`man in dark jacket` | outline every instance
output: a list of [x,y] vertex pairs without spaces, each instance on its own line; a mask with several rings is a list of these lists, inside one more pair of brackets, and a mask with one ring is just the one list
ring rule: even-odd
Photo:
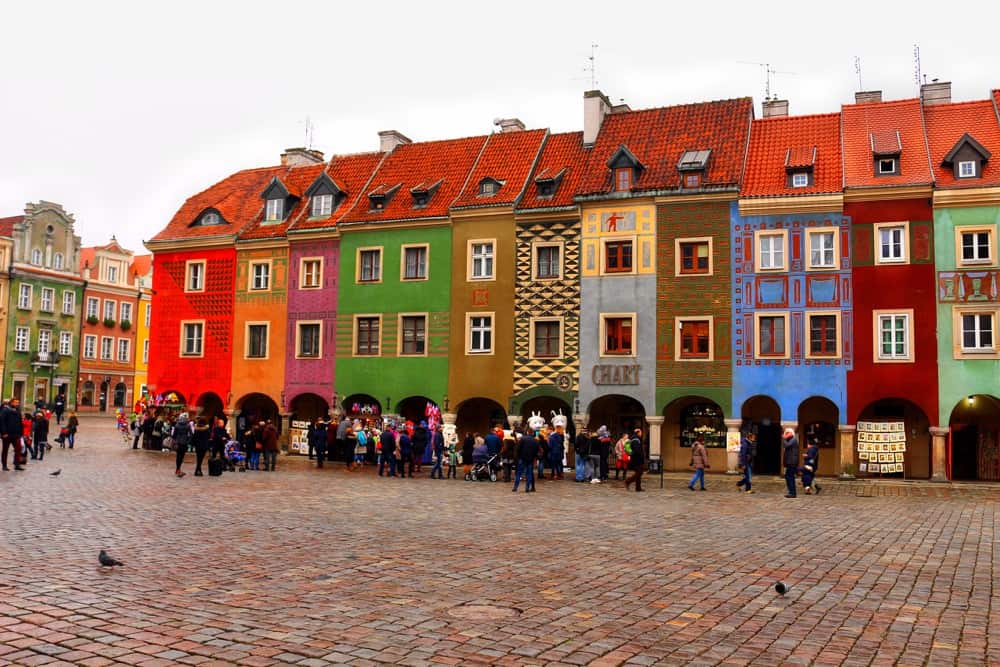
[[19,409],[19,399],[14,397],[0,411],[0,435],[2,435],[2,470],[7,471],[8,452],[13,446],[14,450],[14,462],[16,470],[23,470],[20,461],[19,447],[23,436],[23,427],[22,416]]
[[521,436],[518,442],[518,459],[517,468],[514,485],[512,491],[516,493],[522,476],[525,476],[525,492],[535,492],[534,467],[535,460],[539,457],[540,440],[529,432]]
[[752,466],[754,457],[756,453],[756,435],[752,432],[748,432],[742,437],[739,455],[739,465],[743,473],[743,477],[737,482],[737,486],[743,488],[746,493],[753,493],[752,488]]
[[783,457],[783,464],[785,468],[785,479],[788,492],[784,497],[787,498],[796,498],[796,476],[800,460],[800,448],[794,430],[790,428],[785,428],[782,439]]
[[421,472],[426,450],[430,440],[430,435],[425,421],[421,421],[414,429],[411,439],[410,437],[413,453],[413,464],[417,472]]
[[641,484],[641,480],[645,465],[645,454],[642,439],[642,430],[636,427],[630,440],[631,452],[629,456],[629,464],[632,474],[626,477],[625,482],[626,489],[628,489],[631,483],[634,483],[636,492],[642,492]]
[[61,391],[57,396],[54,402],[53,411],[56,417],[57,425],[61,424],[62,416],[65,410],[66,402],[65,396]]
[[395,457],[396,441],[396,436],[391,427],[387,425],[381,434],[379,440],[381,445],[382,455],[379,465],[378,474],[381,477],[387,462],[388,464],[388,477],[394,477],[396,473],[396,461]]

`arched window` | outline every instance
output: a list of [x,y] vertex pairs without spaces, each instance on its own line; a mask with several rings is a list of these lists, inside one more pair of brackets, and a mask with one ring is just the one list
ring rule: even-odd
[[55,269],[59,270],[63,269],[63,254],[58,252],[54,254],[53,264]]
[[34,248],[31,254],[31,264],[38,266],[42,265],[42,253],[40,249]]

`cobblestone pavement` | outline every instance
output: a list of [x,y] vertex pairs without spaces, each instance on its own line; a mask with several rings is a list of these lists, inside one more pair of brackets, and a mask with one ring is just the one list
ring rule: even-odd
[[[589,485],[544,481],[535,494],[511,494],[509,485],[426,479],[379,479],[369,472],[346,473],[341,466],[316,471],[300,458],[281,457],[277,473],[226,473],[220,478],[172,477],[172,455],[127,450],[107,423],[87,419],[75,451],[57,449],[24,472],[0,474],[0,664],[162,665],[175,664],[418,664],[969,665],[1000,664],[1000,591],[992,585],[1000,570],[996,530],[1000,487],[969,485],[826,483],[823,495],[785,500],[775,479],[762,482],[756,495],[737,494],[731,478],[710,475],[707,493],[689,492],[678,474],[650,480],[644,494],[627,493],[617,484]],[[101,569],[95,559],[101,547],[125,561],[125,568]],[[783,598],[772,589],[777,579],[790,587]]]

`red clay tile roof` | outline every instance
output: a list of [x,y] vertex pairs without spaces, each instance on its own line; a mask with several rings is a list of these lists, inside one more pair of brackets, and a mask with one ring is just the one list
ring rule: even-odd
[[[547,134],[547,130],[525,130],[520,131],[495,133],[489,136],[485,147],[463,189],[453,204],[452,208],[464,208],[506,206],[514,204],[525,190],[530,173],[537,160]],[[479,196],[479,184],[488,177],[503,183],[494,196]]]
[[[338,220],[338,224],[374,223],[382,221],[420,219],[447,216],[450,207],[465,183],[488,138],[484,136],[398,145],[385,159],[366,187],[366,191],[346,213]],[[409,189],[421,183],[433,183],[443,181],[424,207],[416,209]],[[367,193],[397,186],[401,186],[381,210],[371,212]]]
[[[751,134],[741,192],[742,197],[824,194],[840,192],[842,187],[840,140],[840,113],[815,115],[779,117],[754,120]],[[788,185],[787,167],[813,166],[813,184],[807,187],[793,188]]]
[[[842,136],[844,181],[845,187],[868,187],[931,184],[933,177],[930,170],[928,152],[924,132],[920,99],[909,99],[896,101],[855,105],[843,105],[842,110]],[[878,144],[877,149],[894,150],[892,134],[898,130],[901,149],[899,175],[876,176],[873,149],[873,137]]]
[[634,182],[632,192],[680,188],[681,182],[677,164],[684,152],[691,150],[712,150],[707,172],[702,182],[705,189],[736,187],[740,181],[753,111],[751,97],[616,113],[606,116],[590,155],[589,164],[577,190],[578,195],[608,194],[612,189],[612,172],[605,164],[622,144],[646,167]]
[[876,131],[871,133],[871,146],[873,155],[895,155],[900,153],[902,149],[900,134],[898,129],[890,129]]
[[332,156],[326,168],[326,173],[346,195],[346,199],[326,218],[309,218],[306,209],[292,222],[289,231],[301,231],[331,228],[335,226],[337,220],[350,211],[356,202],[365,195],[369,180],[386,155],[380,152]]
[[[244,227],[243,231],[239,235],[240,240],[257,240],[283,237],[293,221],[303,214],[307,216],[310,204],[309,200],[303,194],[315,180],[326,169],[326,164],[321,163],[290,167],[284,167],[285,171],[277,176],[290,195],[300,197],[282,221],[275,223],[264,223],[264,211],[262,206],[252,222]],[[246,192],[248,197],[256,197],[259,203],[262,190]]]
[[89,265],[93,267],[96,254],[96,247],[85,247],[80,249],[79,270],[82,271],[85,267]]
[[[588,153],[583,144],[583,132],[570,132],[550,135],[546,141],[536,170],[525,194],[518,206],[518,210],[570,206],[574,204],[573,198],[583,174],[588,158]],[[557,177],[562,175],[558,186],[551,197],[539,197],[536,182],[540,179]]]
[[130,267],[130,274],[133,276],[146,276],[152,267],[152,262],[153,256],[150,254],[146,254],[142,255],[137,255],[133,256],[133,261]]
[[[1000,125],[993,99],[960,103],[932,105],[924,108],[925,121],[936,183],[941,188],[994,186],[1000,184]],[[942,160],[966,133],[991,153],[991,158],[983,167],[981,178],[971,178],[955,179],[953,168],[942,166]],[[996,96],[1000,91],[993,91]]]
[[23,221],[24,217],[22,214],[18,216],[15,216],[0,218],[0,236],[9,238],[12,237],[14,225]]

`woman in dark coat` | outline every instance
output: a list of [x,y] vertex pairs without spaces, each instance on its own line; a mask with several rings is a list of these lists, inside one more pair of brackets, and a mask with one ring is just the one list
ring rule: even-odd
[[470,474],[473,461],[473,452],[475,444],[475,439],[472,433],[467,432],[462,444],[462,463],[464,467],[464,473],[467,479]]
[[318,469],[324,467],[324,463],[327,447],[327,424],[317,417],[310,426],[308,436],[310,448],[315,451]]
[[201,467],[210,446],[210,442],[211,430],[204,416],[199,416],[196,421],[192,435],[190,437],[190,441],[194,448],[196,453],[196,468],[194,474],[196,476],[204,476]]

